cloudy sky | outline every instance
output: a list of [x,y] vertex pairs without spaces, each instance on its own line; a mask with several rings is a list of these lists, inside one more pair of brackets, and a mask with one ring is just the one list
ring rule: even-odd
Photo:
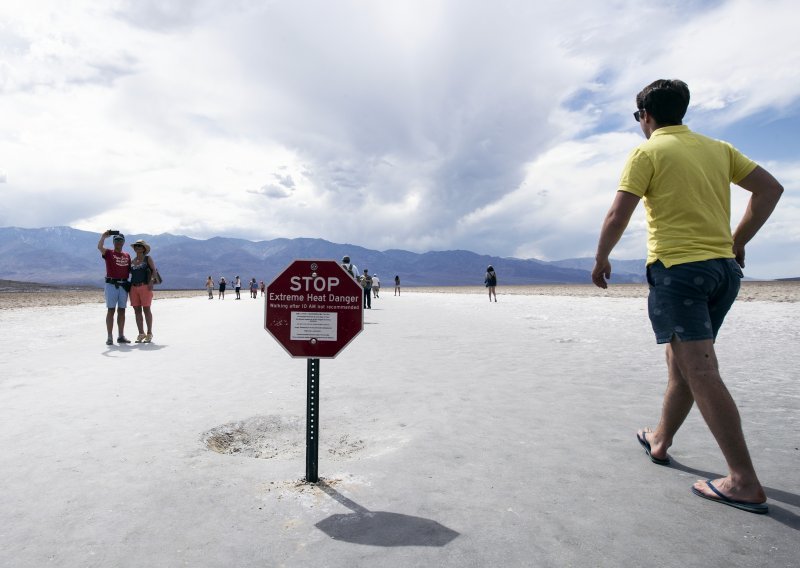
[[[685,121],[694,130],[728,140],[777,176],[787,189],[778,211],[748,249],[748,275],[766,277],[800,276],[800,47],[795,0],[641,1],[629,0],[281,0],[155,1],[3,0],[0,11],[0,226],[37,227],[64,225],[99,232],[109,227],[137,233],[173,233],[199,238],[231,236],[257,240],[285,237],[315,237],[382,250],[396,248],[416,251],[466,249],[485,254],[552,260],[593,255],[600,224],[613,197],[625,157],[644,138],[632,117],[635,93],[656,78],[681,78],[689,84],[693,100]],[[641,205],[615,257],[645,257],[644,217]],[[744,210],[748,193],[734,186],[734,226]]]

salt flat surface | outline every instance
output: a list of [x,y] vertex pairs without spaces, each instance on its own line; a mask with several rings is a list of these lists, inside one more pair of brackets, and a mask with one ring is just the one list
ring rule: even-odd
[[[481,295],[409,293],[398,298],[384,293],[365,314],[365,330],[336,360],[321,360],[319,487],[303,484],[306,360],[290,358],[263,328],[263,300],[172,299],[154,302],[155,344],[105,347],[104,307],[91,304],[0,311],[0,566],[476,566],[797,566],[800,555],[800,384],[798,380],[800,303],[736,303],[717,344],[723,376],[739,405],[754,461],[770,499],[771,515],[758,517],[694,497],[689,490],[694,479],[726,473],[721,453],[695,409],[671,448],[674,467],[653,466],[636,443],[635,429],[656,423],[666,379],[662,348],[653,341],[643,299],[500,295],[496,305]],[[240,450],[227,455],[208,448],[236,442]],[[128,309],[127,335],[136,336],[132,311]]]

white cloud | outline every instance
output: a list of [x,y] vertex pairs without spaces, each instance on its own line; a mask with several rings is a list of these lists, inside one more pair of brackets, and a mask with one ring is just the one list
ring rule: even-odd
[[[620,168],[630,150],[642,140],[635,134],[610,133],[563,143],[542,154],[527,166],[525,178],[515,190],[489,205],[466,215],[460,222],[462,233],[479,235],[495,248],[503,245],[491,241],[494,237],[493,227],[503,226],[507,234],[515,235],[514,257],[535,257],[545,260],[582,256],[593,256],[595,242],[605,212],[610,205],[616,191]],[[626,235],[616,251],[616,256],[626,258],[643,258],[644,244],[642,233],[645,229],[643,213],[641,209],[633,218]]]
[[[794,5],[787,0],[663,3],[565,1],[557,5],[510,0],[498,3],[412,0],[400,3],[328,2],[305,0],[290,3],[212,2],[41,2],[0,4],[0,154],[8,171],[0,225],[38,226],[67,224],[93,230],[129,224],[128,231],[180,233],[202,238],[220,234],[259,238],[310,236],[380,248],[432,249],[465,248],[488,254],[560,258],[592,254],[599,225],[613,194],[625,154],[642,139],[630,117],[635,93],[656,77],[681,77],[691,86],[697,127],[737,120],[768,108],[791,114],[800,94],[800,53],[794,46]],[[641,217],[617,249],[618,255],[642,256],[644,248]],[[753,246],[763,242],[765,259],[785,241],[766,232],[786,221],[783,204]],[[790,165],[775,163],[787,190],[786,205],[794,202],[797,175]],[[796,252],[786,270],[800,273]]]
[[[763,277],[794,277],[800,273],[800,226],[797,222],[800,217],[800,161],[792,163],[768,163],[761,164],[777,177],[784,187],[784,193],[773,214],[765,225],[747,247],[747,275]],[[732,203],[733,226],[734,228],[744,213],[750,194],[742,190],[734,191]]]

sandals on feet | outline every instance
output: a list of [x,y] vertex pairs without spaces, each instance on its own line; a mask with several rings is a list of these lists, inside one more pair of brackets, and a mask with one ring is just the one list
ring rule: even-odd
[[644,449],[645,452],[652,462],[658,465],[666,466],[670,464],[670,460],[669,457],[662,459],[654,457],[651,453],[651,446],[647,439],[646,435],[650,432],[646,431],[642,431],[641,437],[637,432],[637,439],[640,444]]
[[766,514],[770,511],[767,503],[754,503],[741,501],[733,499],[725,495],[712,484],[712,480],[708,480],[704,483],[716,495],[710,496],[692,486],[692,492],[696,495],[705,499],[733,507],[738,509],[757,514]]

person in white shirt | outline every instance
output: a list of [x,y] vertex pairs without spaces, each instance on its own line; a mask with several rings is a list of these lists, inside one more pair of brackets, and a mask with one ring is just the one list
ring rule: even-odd
[[358,281],[361,275],[360,274],[357,267],[350,260],[349,256],[345,255],[342,259],[341,265],[350,275],[352,277],[357,281]]
[[237,301],[241,299],[240,295],[241,289],[241,280],[239,276],[237,275],[234,280],[234,285],[236,297]]
[[380,282],[377,274],[372,275],[372,287],[374,298],[378,298],[379,294]]

